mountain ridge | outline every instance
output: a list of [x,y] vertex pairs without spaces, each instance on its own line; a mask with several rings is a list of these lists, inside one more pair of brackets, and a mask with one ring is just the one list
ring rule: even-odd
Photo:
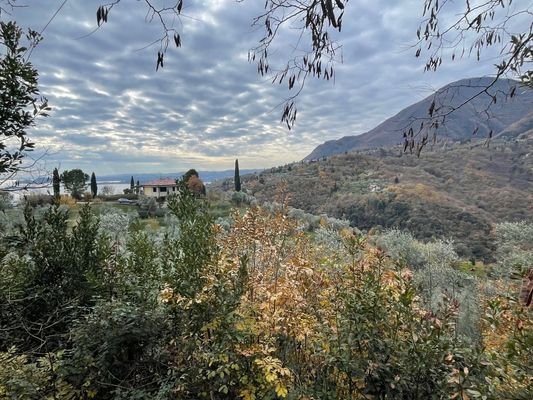
[[[524,128],[533,129],[533,90],[520,84],[519,82],[507,79],[501,79],[492,84],[493,78],[482,77],[463,79],[449,84],[439,89],[433,94],[405,108],[368,131],[359,135],[348,135],[338,139],[329,140],[315,148],[303,161],[308,161],[356,150],[394,146],[402,144],[403,140],[402,133],[412,126],[415,133],[421,128],[422,133],[427,132],[429,123],[428,110],[435,99],[435,115],[441,115],[449,113],[453,107],[460,107],[446,116],[445,123],[440,125],[434,132],[438,141],[465,141],[475,136],[480,138],[495,137],[517,122],[523,120],[520,125]],[[465,104],[466,100],[472,97],[482,88],[493,84],[490,89]],[[423,129],[419,125],[419,121],[427,123]],[[514,96],[510,96],[514,87]],[[523,130],[515,134],[526,132]],[[492,103],[494,98],[496,102]]]
[[[138,180],[142,183],[148,181],[165,177],[179,178],[184,175],[185,171],[181,172],[157,173],[133,173],[109,174],[98,176],[98,180],[107,181],[116,181],[120,183],[129,183],[132,175],[135,181]],[[209,171],[197,170],[202,180],[206,182],[210,182],[221,179],[234,176],[234,169],[226,169],[228,170]],[[263,169],[241,169],[240,174],[251,174],[263,171]]]

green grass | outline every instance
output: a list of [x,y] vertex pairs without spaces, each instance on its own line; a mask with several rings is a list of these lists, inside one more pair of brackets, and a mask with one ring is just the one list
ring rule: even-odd
[[468,260],[464,260],[459,263],[457,268],[462,272],[479,278],[487,278],[487,273],[488,265],[483,263],[482,261],[476,261],[474,265]]

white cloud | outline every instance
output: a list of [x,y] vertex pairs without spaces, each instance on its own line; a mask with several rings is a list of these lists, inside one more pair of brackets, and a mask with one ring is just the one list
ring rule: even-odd
[[[278,106],[288,94],[285,86],[278,87],[256,74],[256,66],[246,62],[247,50],[257,44],[260,33],[250,27],[252,17],[261,11],[263,3],[253,0],[237,3],[232,0],[185,1],[184,18],[172,22],[182,33],[183,48],[168,50],[162,70],[154,71],[158,45],[142,49],[161,35],[158,24],[145,22],[146,10],[143,2],[119,4],[110,11],[108,23],[92,34],[88,35],[96,26],[95,11],[100,1],[68,2],[44,33],[45,39],[33,53],[31,60],[39,71],[41,88],[53,108],[50,118],[39,122],[31,134],[37,143],[61,151],[50,158],[66,169],[82,165],[90,166],[98,174],[126,172],[174,171],[194,167],[205,169],[229,169],[237,156],[243,167],[268,167],[301,159],[320,143],[347,135],[363,133],[422,97],[419,88],[425,86],[438,87],[463,77],[493,73],[492,63],[477,64],[472,60],[446,64],[435,74],[422,74],[422,60],[415,58],[411,48],[422,10],[420,0],[405,0],[400,2],[361,0],[348,3],[342,33],[336,35],[342,42],[344,64],[338,66],[335,83],[310,81],[297,101],[299,117],[294,131],[288,132],[279,122],[281,110]],[[62,2],[47,0],[14,11],[14,17],[22,25],[39,30]],[[279,39],[277,55],[292,53],[291,41],[299,34],[285,30],[290,35]]]

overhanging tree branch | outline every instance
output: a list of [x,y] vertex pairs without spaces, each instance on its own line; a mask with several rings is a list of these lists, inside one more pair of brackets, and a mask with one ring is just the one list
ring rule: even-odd
[[[50,110],[46,98],[41,97],[38,87],[38,72],[24,56],[28,48],[20,43],[23,31],[13,22],[0,22],[0,46],[3,50],[0,59],[0,181],[19,171],[22,162],[27,153],[33,151],[35,144],[27,137],[27,129],[35,125],[36,119],[41,116],[47,116],[47,112]],[[29,46],[34,46],[42,39],[37,32],[29,30],[25,37]]]
[[[435,93],[426,118],[414,118],[411,124],[404,130],[404,151],[415,151],[418,156],[429,140],[429,135],[432,135],[435,142],[437,129],[445,123],[448,116],[484,94],[491,99],[485,109],[480,111],[489,115],[490,107],[497,102],[497,93],[489,92],[499,79],[506,76],[520,79],[525,86],[533,87],[533,72],[529,69],[533,58],[533,21],[529,18],[527,31],[520,31],[524,20],[533,15],[529,9],[515,9],[512,0],[489,0],[479,3],[472,4],[469,0],[465,0],[465,9],[450,23],[446,25],[442,23],[440,17],[452,3],[447,0],[425,0],[423,14],[425,18],[416,32],[418,40],[415,55],[419,58],[424,50],[430,54],[424,66],[424,71],[436,71],[448,56],[451,61],[462,57],[474,55],[479,62],[483,51],[495,47],[499,53],[499,62],[495,64],[495,75],[488,85],[480,86],[476,92],[455,106],[438,103],[444,91],[450,91],[452,87],[447,87],[442,91]],[[412,125],[418,119],[423,119],[416,133]],[[514,86],[505,96],[510,98],[514,97],[516,88]],[[487,139],[487,143],[492,137],[492,130]]]

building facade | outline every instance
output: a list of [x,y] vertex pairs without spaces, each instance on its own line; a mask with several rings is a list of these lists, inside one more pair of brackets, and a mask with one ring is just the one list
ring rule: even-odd
[[171,178],[165,178],[163,179],[158,179],[144,183],[142,186],[142,192],[145,196],[149,197],[158,198],[166,198],[170,194],[176,192],[176,180]]

